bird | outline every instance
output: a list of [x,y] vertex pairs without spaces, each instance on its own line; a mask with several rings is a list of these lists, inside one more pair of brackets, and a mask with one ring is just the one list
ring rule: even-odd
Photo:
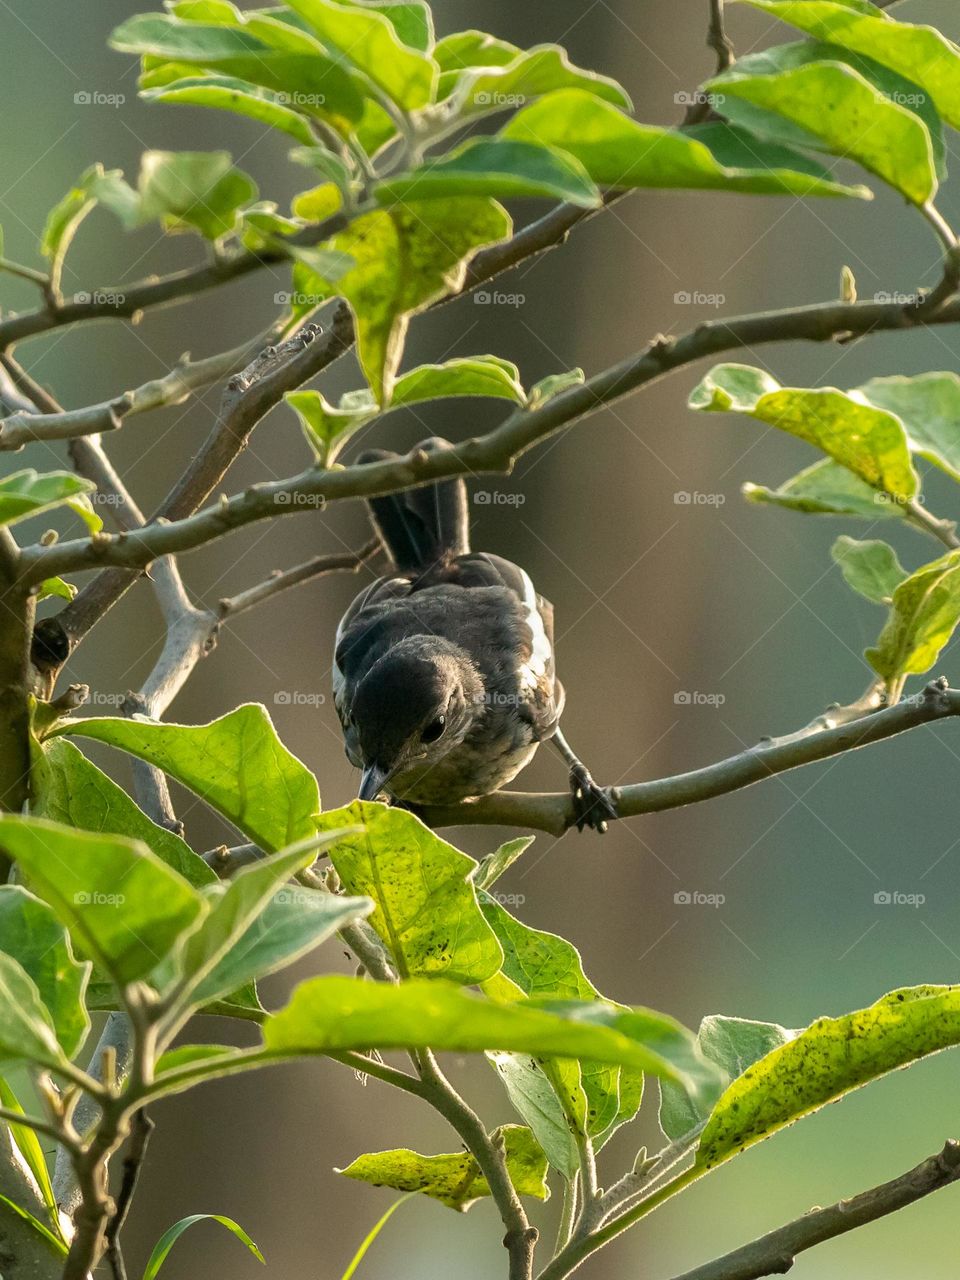
[[[555,671],[552,605],[536,591],[526,570],[500,556],[470,550],[467,485],[461,476],[396,493],[367,499],[368,514],[390,560],[390,571],[367,586],[348,607],[337,629],[332,674],[334,702],[341,723],[347,758],[362,771],[358,796],[367,802],[386,795],[390,803],[416,811],[435,806],[450,806],[489,795],[508,783],[530,762],[542,742],[551,741],[567,765],[576,826],[603,832],[617,813],[610,792],[598,786],[559,730],[566,695]],[[358,455],[358,465],[398,458],[395,452],[369,449]],[[427,452],[452,448],[449,442],[435,436],[416,447]]]

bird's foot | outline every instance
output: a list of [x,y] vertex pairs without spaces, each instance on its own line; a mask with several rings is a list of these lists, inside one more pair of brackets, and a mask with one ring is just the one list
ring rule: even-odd
[[614,820],[619,816],[610,791],[596,784],[588,770],[582,763],[577,762],[570,768],[570,787],[574,807],[575,821],[578,831],[582,831],[586,825],[601,834],[607,832],[609,820]]

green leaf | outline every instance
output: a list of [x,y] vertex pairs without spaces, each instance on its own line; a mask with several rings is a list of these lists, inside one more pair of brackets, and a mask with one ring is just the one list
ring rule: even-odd
[[316,170],[326,179],[334,182],[342,189],[349,185],[349,171],[343,160],[325,147],[312,145],[311,146],[293,148],[289,154],[289,158],[297,163]]
[[96,486],[91,482],[67,472],[59,471],[40,473],[31,468],[16,472],[0,480],[0,525],[11,524],[62,505],[67,505],[76,510],[76,505],[82,500],[89,504],[86,495],[95,490]]
[[[364,109],[363,95],[348,71],[335,60],[324,56],[305,35],[296,46],[309,51],[274,48],[247,30],[188,22],[157,14],[143,14],[130,18],[115,29],[110,38],[111,47],[123,52],[152,56],[185,65],[191,64],[261,86],[285,97],[286,101],[307,115],[328,119],[342,129],[361,120]],[[258,29],[263,36],[265,28],[261,25]]]
[[212,1044],[185,1044],[164,1052],[157,1060],[155,1071],[157,1077],[196,1063],[223,1059],[242,1052],[235,1046]]
[[454,358],[441,364],[427,364],[418,366],[397,378],[390,407],[397,407],[445,397],[492,397],[506,399],[522,405],[527,401],[516,365],[494,356],[482,355],[472,357]]
[[0,939],[4,951],[16,960],[35,984],[40,998],[48,1012],[65,1055],[72,1059],[82,1046],[91,1025],[83,1002],[91,966],[76,960],[64,927],[49,906],[19,885],[0,885]]
[[960,377],[951,372],[929,372],[912,377],[898,376],[874,378],[857,389],[857,394],[876,407],[893,413],[901,420],[907,433],[912,451],[921,455],[943,470],[955,480],[960,481]]
[[549,375],[539,381],[530,389],[529,402],[531,408],[540,406],[550,399],[573,386],[582,384],[585,380],[584,371],[578,367],[560,373]]
[[246,984],[290,965],[345,926],[368,915],[373,904],[365,898],[349,898],[299,886],[292,886],[278,891],[202,983],[196,994],[196,1000],[208,1005],[243,988]]
[[747,500],[755,503],[773,505],[807,513],[857,516],[872,520],[887,518],[903,518],[906,514],[905,504],[888,499],[888,495],[879,492],[845,467],[828,458],[813,464],[774,489],[750,483],[742,485],[742,491]]
[[170,84],[142,90],[140,96],[147,101],[198,106],[229,111],[285,132],[306,146],[313,146],[315,139],[305,117],[285,104],[284,96],[265,88],[233,77],[212,75],[207,77],[192,77],[177,79]]
[[438,41],[434,49],[434,57],[442,72],[455,72],[480,67],[505,66],[513,62],[523,52],[518,46],[478,30],[473,29],[449,34]]
[[364,6],[379,13],[391,23],[401,41],[409,47],[427,54],[434,48],[434,31],[433,18],[429,5],[418,0],[377,0],[373,3],[368,3]]
[[265,1261],[258,1247],[244,1230],[231,1218],[222,1215],[205,1213],[192,1215],[181,1219],[164,1233],[153,1249],[143,1274],[143,1280],[154,1280],[173,1246],[182,1234],[191,1226],[200,1221],[209,1220],[218,1222],[236,1236],[261,1263]]
[[204,726],[184,726],[141,719],[95,718],[60,723],[56,732],[101,740],[155,765],[201,797],[259,845],[272,853],[313,835],[320,801],[316,780],[306,767],[282,745],[265,708],[258,704],[246,704]]
[[920,206],[934,197],[938,186],[930,133],[917,115],[882,94],[861,74],[844,63],[825,61],[786,69],[774,75],[753,75],[738,72],[737,64],[729,71],[705,84],[706,93],[743,100],[781,116],[815,135],[834,154],[856,161]]
[[289,1004],[263,1024],[265,1048],[280,1057],[358,1050],[429,1047],[437,1051],[476,1052],[499,1049],[551,1057],[572,1057],[634,1068],[679,1081],[694,1092],[716,1097],[717,1070],[702,1059],[691,1034],[666,1016],[644,1009],[623,1010],[604,1003],[534,999],[504,1003],[475,995],[447,980],[412,979],[395,986],[339,976],[325,976],[307,980],[296,989]]
[[179,939],[207,909],[202,897],[184,879],[171,870],[142,843],[104,834],[93,835],[39,819],[0,815],[0,846],[18,863],[30,887],[48,902],[79,946],[122,986],[143,977],[178,944]]
[[908,575],[900,564],[895,551],[890,545],[880,540],[858,541],[843,534],[831,547],[831,556],[839,566],[845,580],[852,589],[872,602],[880,604],[890,603],[896,588]]
[[[511,916],[503,907],[485,894],[480,898],[483,912],[504,949],[502,972],[483,987],[486,994],[510,999],[509,983],[526,996],[588,1001],[601,999],[598,991],[586,977],[576,947],[556,935],[532,929]],[[606,1065],[562,1060],[539,1064],[555,1088],[565,1114],[578,1131],[589,1135],[599,1149],[621,1123],[633,1118],[642,1098],[642,1074]],[[536,1134],[539,1127],[532,1116],[523,1115]],[[621,1113],[621,1097],[627,1105],[626,1113]]]
[[[59,1211],[46,1160],[36,1131],[27,1125],[20,1125],[10,1122],[9,1127],[10,1135],[20,1155],[27,1166],[48,1212],[52,1231],[42,1223],[30,1216],[43,1234],[48,1234],[61,1252],[66,1253],[59,1217]],[[0,1104],[8,1111],[23,1115],[25,1111],[7,1080],[0,1077]],[[25,1212],[17,1206],[12,1206],[19,1212]]]
[[[291,206],[294,215],[308,223],[320,223],[331,217],[341,209],[343,202],[343,193],[335,182],[327,181],[297,195],[292,199]],[[352,261],[343,263],[346,270],[353,265]]]
[[[490,355],[452,359],[444,363],[419,366],[398,377],[394,385],[390,409],[446,397],[496,397],[524,405],[526,398],[516,365]],[[315,453],[319,466],[329,466],[355,431],[378,415],[380,410],[370,390],[363,389],[343,394],[337,407],[331,405],[321,393],[316,391],[299,391],[286,393],[284,398],[298,414],[305,437]]]
[[519,54],[508,64],[496,67],[482,66],[466,71],[457,82],[452,107],[455,113],[465,117],[517,106],[527,101],[558,91],[572,91],[629,111],[633,106],[624,88],[611,78],[573,66],[562,48],[555,45],[541,45]]
[[473,874],[473,881],[478,890],[489,890],[492,886],[508,869],[534,842],[535,836],[518,837],[507,842],[481,860]]
[[[283,964],[285,941],[280,938],[266,938],[261,934],[248,937],[250,929],[267,907],[281,885],[315,861],[318,851],[338,836],[334,831],[326,838],[307,840],[287,851],[261,860],[239,872],[220,896],[213,898],[210,912],[187,940],[176,965],[177,973],[186,982],[179,1003],[205,1004],[228,995],[240,985],[258,976],[249,966],[257,957]],[[316,935],[329,936],[343,918],[366,914],[364,902],[348,902],[327,894],[323,903],[305,896],[307,892],[292,887],[284,893],[296,897],[304,893],[303,904],[312,906],[317,925]]]
[[188,226],[197,230],[209,240],[217,240],[233,231],[237,226],[239,208],[257,197],[257,187],[247,175],[234,168],[228,152],[177,152],[149,151],[142,156],[139,182],[141,222],[158,218],[166,228],[175,230]]
[[924,673],[932,667],[960,620],[960,551],[953,551],[906,577],[894,590],[890,614],[875,647],[865,650],[865,656],[875,671],[890,684],[906,675]]
[[[419,1192],[459,1212],[464,1212],[479,1199],[490,1194],[490,1188],[474,1157],[468,1152],[430,1156],[424,1156],[407,1148],[362,1155],[345,1168],[335,1170],[344,1176],[378,1186],[385,1186],[407,1192]],[[517,1194],[534,1196],[542,1201],[550,1197],[546,1181],[547,1160],[529,1128],[507,1124],[493,1134],[494,1143],[502,1142],[508,1174]]]
[[[736,59],[737,74],[775,76],[784,71],[814,63],[840,63],[849,66],[871,84],[876,92],[914,113],[929,131],[937,176],[946,177],[945,147],[942,122],[930,99],[916,84],[877,62],[832,44],[805,40],[764,50]],[[790,120],[756,105],[748,100],[730,96],[719,105],[725,118],[735,125],[741,125],[773,143],[781,143],[792,149],[796,147],[829,150],[829,145],[820,137]]]
[[[776,1024],[712,1015],[702,1020],[698,1036],[698,1044],[705,1057],[720,1069],[728,1083],[738,1078],[757,1061],[789,1041],[797,1034]],[[667,1138],[676,1141],[709,1119],[710,1108],[698,1107],[692,1099],[672,1082],[660,1081],[661,1103],[659,1116],[661,1128]]]
[[328,49],[358,69],[405,111],[413,110],[426,105],[432,98],[437,69],[430,57],[402,43],[393,24],[375,10],[339,4],[334,0],[288,0],[289,7],[302,16]]
[[[867,187],[847,187],[821,176],[822,170],[809,172],[809,162],[799,171],[780,167],[782,155],[757,147],[757,158],[747,166],[728,167],[722,159],[735,143],[728,130],[707,132],[701,141],[691,132],[641,124],[582,90],[562,90],[521,109],[507,124],[498,136],[538,142],[565,151],[579,160],[595,183],[616,188],[668,188],[713,189],[756,194],[872,197]],[[742,144],[736,157],[743,157]]]
[[374,193],[380,203],[386,205],[417,199],[443,198],[467,194],[495,196],[499,198],[527,197],[552,198],[587,207],[600,205],[600,193],[578,161],[560,151],[531,142],[494,138],[476,138],[413,171],[392,176],[377,184]]
[[179,836],[153,822],[119,786],[88,759],[67,738],[48,738],[34,755],[31,778],[31,812],[35,816],[92,832],[102,832],[141,840],[166,864],[196,887],[219,882],[216,873]]
[[43,1003],[35,984],[22,966],[10,956],[0,951],[0,1061],[23,1061],[55,1069],[66,1063],[66,1057],[57,1039],[50,1015]]
[[317,827],[322,832],[350,826],[363,829],[336,842],[328,854],[347,893],[373,898],[375,905],[370,922],[389,950],[403,976],[443,977],[462,983],[479,983],[497,973],[503,960],[502,949],[480,909],[474,884],[467,878],[477,863],[432,832],[415,815],[397,808],[358,801],[343,809],[324,814]]
[[86,170],[71,189],[48,214],[41,239],[41,253],[50,260],[50,275],[54,286],[58,288],[64,258],[80,224],[96,205],[97,201],[91,189],[97,178],[103,175],[102,165],[94,165]]
[[738,364],[721,364],[712,369],[690,395],[688,402],[691,409],[709,412],[741,412],[813,444],[874,488],[907,503],[917,496],[919,488],[903,426],[894,415],[863,403],[854,396],[832,388],[812,389],[782,388],[765,371]]
[[36,598],[38,603],[53,597],[64,599],[69,602],[75,598],[78,590],[76,586],[60,577],[54,577],[43,580],[38,590]]
[[549,1165],[569,1182],[576,1175],[579,1167],[579,1155],[571,1130],[571,1126],[554,1086],[535,1057],[501,1050],[491,1050],[486,1056],[497,1073],[513,1107],[531,1128],[547,1158]]
[[372,396],[368,395],[362,407],[350,410],[333,407],[319,391],[307,390],[284,393],[284,400],[297,412],[305,438],[315,453],[318,466],[329,467],[339,451],[359,427],[377,415],[378,410]]
[[926,1055],[960,1043],[960,987],[921,986],[893,991],[868,1008],[837,1018],[822,1018],[750,1067],[727,1088],[714,1109],[698,1146],[696,1168],[707,1170],[854,1089]]
[[511,223],[504,209],[490,198],[468,196],[409,203],[402,207],[364,214],[329,242],[327,247],[349,255],[357,264],[338,281],[323,282],[347,300],[356,317],[360,362],[378,403],[387,404],[401,357],[409,318],[440,297],[456,291],[464,280],[468,260],[480,247],[504,240],[510,233]]
[[847,3],[830,3],[825,0],[805,0],[801,3],[778,0],[741,0],[753,7],[794,26],[815,37],[867,56],[920,85],[930,96],[940,114],[956,128],[960,128],[960,53],[954,44],[933,27],[896,21],[871,5],[853,6]]
[[204,23],[218,23],[225,22],[228,26],[242,21],[240,11],[228,0],[174,0],[173,4],[168,1],[166,7],[172,15],[183,20]]

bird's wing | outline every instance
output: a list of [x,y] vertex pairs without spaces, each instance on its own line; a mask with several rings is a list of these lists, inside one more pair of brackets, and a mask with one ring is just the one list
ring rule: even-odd
[[[501,557],[486,553],[471,553],[454,559],[436,571],[436,576],[447,583],[468,589],[493,587],[509,591],[516,601],[519,626],[517,662],[518,692],[524,700],[524,708],[538,739],[549,738],[555,730],[563,707],[564,696],[555,674],[553,605],[537,592],[529,575],[518,565]],[[414,594],[421,588],[421,579],[411,584]]]

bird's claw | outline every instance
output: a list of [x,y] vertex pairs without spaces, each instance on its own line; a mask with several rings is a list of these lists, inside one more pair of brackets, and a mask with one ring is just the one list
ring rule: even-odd
[[570,769],[570,786],[574,809],[574,820],[577,828],[581,833],[586,825],[601,834],[608,830],[608,820],[615,820],[618,816],[617,810],[609,791],[595,783],[586,767],[578,763]]

